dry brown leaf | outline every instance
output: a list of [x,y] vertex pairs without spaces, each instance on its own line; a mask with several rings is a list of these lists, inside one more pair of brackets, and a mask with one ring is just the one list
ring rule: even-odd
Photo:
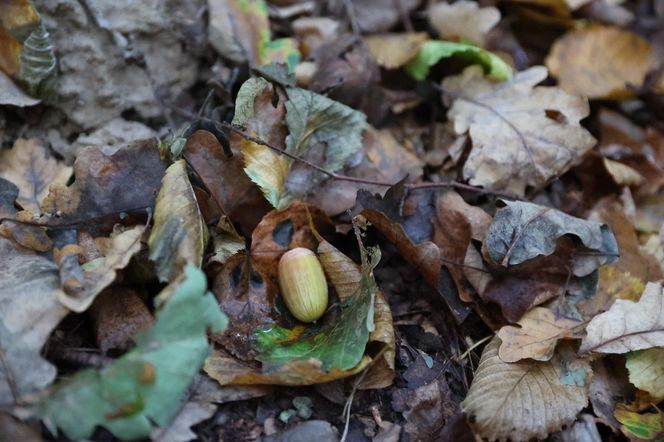
[[72,168],[64,165],[64,163],[58,162],[37,139],[18,139],[11,150],[4,150],[0,155],[0,176],[14,183],[19,189],[19,195],[17,201],[23,208],[36,214],[40,212],[42,202],[47,195],[51,184],[66,184],[72,173]]
[[428,38],[427,33],[412,33],[402,33],[380,34],[372,35],[364,38],[365,43],[368,47],[373,58],[378,65],[387,69],[395,69],[403,66],[416,56],[421,46]]
[[462,0],[451,4],[444,2],[438,3],[431,6],[428,11],[428,17],[431,27],[435,29],[442,39],[465,38],[481,45],[483,44],[486,33],[497,24],[500,20],[501,15],[499,10],[492,6],[480,8],[476,2],[466,0]]
[[495,337],[484,350],[472,384],[467,396],[462,405],[462,409],[470,418],[472,427],[479,436],[493,440],[527,441],[534,438],[544,439],[549,434],[572,422],[588,402],[588,389],[586,385],[567,385],[560,382],[565,370],[585,375],[589,374],[590,368],[587,361],[564,357],[558,353],[549,362],[531,362],[504,363],[497,355],[501,340]]
[[605,26],[592,26],[585,29],[571,31],[560,38],[553,46],[546,62],[552,76],[557,78],[561,87],[569,93],[584,95],[591,99],[626,99],[634,96],[638,87],[642,85],[647,72],[654,67],[657,57],[647,41],[635,34],[618,28]]
[[540,361],[548,361],[552,357],[557,343],[559,339],[574,337],[580,338],[584,322],[557,316],[552,310],[541,307],[535,307],[525,314],[518,322],[519,327],[513,326],[504,326],[498,331],[497,335],[502,341],[499,351],[499,358],[505,362],[515,362],[528,358]]
[[150,260],[154,261],[159,279],[163,282],[171,281],[180,274],[186,264],[200,267],[208,237],[207,229],[202,217],[198,204],[187,174],[187,168],[185,160],[178,160],[167,169],[157,198],[154,216],[154,224],[148,240]]
[[447,116],[454,121],[454,130],[459,135],[469,132],[473,147],[463,168],[463,175],[471,184],[496,189],[503,189],[522,195],[528,185],[538,189],[569,169],[595,144],[595,139],[578,122],[589,114],[587,99],[572,96],[557,88],[535,86],[547,77],[546,68],[539,66],[517,73],[510,82],[496,83],[484,78],[480,66],[470,66],[462,75],[446,78],[443,83],[444,94],[454,100]]
[[664,295],[661,283],[654,283],[649,281],[638,303],[618,298],[608,311],[594,317],[587,326],[587,336],[583,339],[580,352],[611,353],[622,353],[655,347],[664,347]]

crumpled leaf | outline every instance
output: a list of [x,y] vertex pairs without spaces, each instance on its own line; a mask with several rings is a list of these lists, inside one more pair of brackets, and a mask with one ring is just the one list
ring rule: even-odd
[[11,222],[12,219],[32,221],[32,214],[27,211],[18,212],[15,207],[15,202],[19,193],[19,188],[9,181],[0,177],[0,218],[9,218],[7,220],[0,222],[0,235],[13,239],[20,245],[29,249],[42,252],[48,251],[52,248],[53,244],[51,240],[41,228]]
[[18,139],[11,150],[3,150],[0,154],[0,176],[14,183],[19,189],[19,195],[17,201],[23,208],[36,214],[40,213],[42,202],[47,195],[51,184],[66,184],[72,173],[72,168],[56,160],[42,144],[37,139]]
[[206,333],[208,327],[217,332],[226,326],[227,320],[211,293],[206,291],[206,279],[202,272],[191,266],[186,266],[184,280],[177,280],[163,290],[156,302],[165,302],[158,311],[156,324],[148,331],[137,336],[135,348],[102,370],[84,370],[57,386],[44,401],[35,408],[53,432],[59,426],[70,439],[88,439],[98,425],[106,428],[118,438],[131,439],[148,437],[154,424],[160,427],[166,426],[178,411],[179,401],[202,364],[210,349]]
[[587,250],[580,249],[578,255],[572,258],[572,272],[577,276],[587,276],[600,266],[617,260],[618,254],[617,242],[613,234],[606,225],[573,217],[552,208],[522,201],[504,201],[505,207],[498,209],[491,225],[488,230],[483,248],[486,257],[503,268],[523,263],[538,256],[548,256],[555,252],[558,239],[565,235],[572,235],[579,239]]
[[55,378],[56,368],[40,356],[41,349],[52,331],[68,312],[56,299],[61,294],[58,270],[55,264],[46,258],[33,253],[16,245],[10,240],[0,237],[0,316],[0,406],[11,406],[21,396],[36,392],[49,385]]
[[654,398],[654,402],[658,402],[664,399],[664,382],[661,381],[664,379],[664,348],[651,348],[649,349],[630,353],[626,355],[626,366],[629,372],[629,379],[631,383],[641,390],[648,392]]
[[505,362],[515,362],[528,358],[540,361],[549,361],[553,355],[558,340],[573,337],[582,337],[584,322],[563,317],[558,317],[551,309],[540,307],[535,307],[525,314],[518,322],[519,327],[513,326],[503,326],[496,335],[502,340],[499,350],[499,358]]
[[60,293],[58,297],[59,301],[69,309],[76,312],[82,312],[88,309],[98,295],[116,279],[117,271],[126,267],[133,256],[141,250],[141,238],[145,230],[144,226],[139,225],[123,231],[118,229],[108,238],[99,238],[98,241],[103,255],[82,265],[83,275],[82,286],[80,290],[70,291],[66,290]]
[[476,2],[466,0],[462,0],[452,3],[442,2],[431,5],[427,12],[428,19],[431,26],[439,35],[442,39],[459,38],[468,39],[473,42],[480,44],[484,42],[485,34],[499,22],[501,15],[499,10],[492,6],[480,8]]
[[660,411],[656,413],[644,413],[640,414],[636,412],[627,410],[619,407],[614,413],[617,420],[622,424],[621,429],[626,436],[639,440],[650,441],[659,441],[664,435],[664,414]]
[[[108,216],[118,220],[122,214],[144,214],[154,206],[156,195],[166,168],[165,162],[159,158],[156,139],[148,139],[115,146],[91,146],[83,149],[78,153],[74,166],[75,181],[71,186],[52,185],[42,207],[45,212],[60,215],[56,220],[51,220],[50,224],[84,223],[94,219],[97,229]],[[112,228],[114,221],[108,226]]]
[[471,425],[478,436],[494,440],[502,440],[527,441],[533,438],[544,439],[549,434],[572,422],[588,402],[587,386],[570,385],[562,383],[561,378],[566,371],[579,370],[587,374],[591,371],[588,362],[580,359],[567,358],[559,352],[548,362],[525,361],[514,363],[505,363],[498,356],[500,338],[494,338],[485,348],[466,399],[462,403],[462,409],[471,418]]
[[178,160],[167,169],[157,199],[154,217],[154,224],[148,241],[150,259],[155,262],[157,273],[161,281],[170,281],[178,275],[187,263],[199,267],[201,266],[208,234],[193,190],[187,175],[187,168],[185,160]]
[[463,168],[463,177],[475,185],[509,191],[522,195],[527,185],[538,189],[570,168],[595,144],[595,140],[586,129],[580,126],[579,121],[589,114],[587,99],[570,95],[554,87],[534,87],[548,76],[545,67],[537,66],[518,73],[508,83],[494,83],[484,78],[479,67],[471,65],[461,75],[445,78],[443,88],[447,96],[454,100],[447,117],[454,122],[454,130],[459,135],[469,132],[473,146]]
[[607,312],[597,315],[591,320],[586,329],[587,335],[583,340],[579,352],[614,353],[622,353],[655,347],[664,347],[664,295],[661,283],[655,283],[649,282],[637,303],[627,300],[618,299]]
[[591,99],[623,99],[633,97],[650,69],[656,65],[656,54],[647,41],[636,34],[616,27],[595,25],[585,28],[570,31],[555,42],[545,62],[552,76],[557,78],[562,89],[570,93],[584,95]]
[[499,81],[509,80],[512,76],[512,69],[500,58],[494,54],[479,47],[468,44],[436,40],[432,40],[424,43],[414,59],[410,61],[406,67],[407,72],[411,74],[416,80],[424,80],[427,76],[431,67],[438,63],[441,59],[456,56],[466,59],[473,64],[479,64],[486,72],[489,78]]
[[[329,371],[333,369],[348,370],[356,366],[362,358],[371,330],[368,324],[373,324],[373,317],[367,316],[373,313],[373,305],[377,289],[371,273],[380,260],[380,252],[376,249],[369,249],[368,265],[362,267],[362,277],[354,295],[342,300],[341,312],[339,317],[332,321],[321,320],[320,326],[315,325],[304,328],[301,326],[290,329],[279,327],[270,327],[258,331],[256,344],[259,351],[257,358],[263,363],[263,370],[268,372],[276,370],[281,366],[296,360],[314,359],[320,361],[322,370]],[[321,264],[328,275],[330,271],[328,260],[322,259]],[[329,244],[323,241],[319,246],[319,254],[322,246]],[[332,272],[337,270],[332,266]]]

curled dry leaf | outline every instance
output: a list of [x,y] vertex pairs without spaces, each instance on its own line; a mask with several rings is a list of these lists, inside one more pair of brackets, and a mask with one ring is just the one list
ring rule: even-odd
[[664,346],[664,295],[661,283],[648,282],[639,302],[618,299],[607,312],[595,316],[587,326],[587,336],[583,339],[580,351],[585,352],[608,353],[625,353],[638,350]]
[[664,379],[664,348],[652,348],[627,354],[626,366],[629,372],[629,379],[631,383],[641,390],[648,392],[653,399],[653,402],[658,402],[664,399],[664,382],[661,381]]
[[154,217],[154,224],[148,242],[150,259],[155,262],[158,277],[162,281],[171,281],[181,272],[185,265],[190,264],[200,268],[208,234],[194,192],[188,178],[185,160],[178,160],[167,169],[157,199]]
[[543,439],[549,434],[574,421],[578,413],[587,405],[588,398],[587,386],[571,385],[564,384],[561,379],[565,371],[578,371],[587,374],[591,371],[588,362],[578,359],[565,358],[562,354],[557,354],[548,362],[527,362],[507,363],[502,361],[498,354],[500,339],[494,338],[484,350],[472,384],[467,396],[462,405],[463,411],[471,417],[471,425],[476,433],[482,437],[492,440],[502,440],[527,441],[533,438]]
[[72,169],[57,161],[37,139],[18,139],[11,150],[3,150],[0,156],[0,177],[9,180],[19,188],[19,195],[16,202],[24,209],[37,214],[41,212],[42,202],[47,195],[51,184],[57,184],[62,185],[66,184],[72,173]]
[[463,175],[471,184],[523,194],[527,185],[538,189],[570,168],[595,144],[595,140],[586,129],[580,126],[579,121],[589,114],[588,101],[584,98],[572,96],[555,87],[534,87],[547,77],[547,70],[540,65],[518,73],[506,83],[495,83],[484,78],[480,67],[472,66],[464,71],[462,75],[446,78],[443,83],[445,93],[453,102],[447,116],[454,122],[454,130],[459,135],[469,132],[473,147],[463,167]]
[[499,22],[501,15],[499,10],[492,6],[480,8],[476,2],[466,0],[462,0],[451,4],[444,2],[437,3],[430,6],[427,15],[430,24],[443,39],[460,38],[468,39],[481,45],[484,41],[485,34]]
[[500,359],[505,362],[515,362],[528,358],[540,361],[549,361],[553,355],[558,340],[573,337],[581,339],[584,323],[580,321],[557,316],[551,309],[540,307],[535,307],[525,314],[518,322],[519,327],[513,326],[505,326],[500,329],[497,334],[501,341],[499,352]]
[[26,211],[16,212],[15,203],[19,193],[19,188],[9,181],[0,177],[0,218],[6,218],[10,219],[0,223],[0,235],[11,238],[22,246],[35,251],[44,252],[49,250],[53,247],[53,242],[41,228],[11,222],[8,220],[15,219],[25,221],[33,221],[32,213]]
[[146,227],[138,225],[126,230],[116,229],[110,238],[98,238],[97,242],[102,256],[94,259],[81,266],[83,272],[81,286],[76,290],[67,290],[62,292],[58,298],[61,303],[71,310],[77,312],[82,312],[88,309],[95,299],[104,289],[112,284],[116,278],[117,272],[125,268],[133,256],[141,250],[141,239]]
[[656,54],[647,41],[634,33],[614,27],[604,26],[591,26],[584,29],[570,31],[559,39],[553,46],[546,62],[551,74],[558,79],[561,88],[570,93],[584,95],[591,99],[623,99],[633,97],[637,88],[642,85],[647,72],[656,65]]
[[52,331],[69,311],[56,300],[61,293],[58,270],[55,264],[46,258],[18,246],[8,239],[0,237],[0,298],[0,315],[3,319],[0,323],[0,406],[11,406],[23,395],[37,392],[50,384],[55,378],[56,368],[40,356],[41,350]]
[[587,276],[601,265],[615,261],[618,256],[618,247],[615,237],[606,225],[573,217],[552,208],[521,201],[503,201],[505,207],[499,208],[487,232],[483,250],[490,261],[504,267],[521,264],[538,256],[548,256],[555,252],[559,238],[566,235],[576,236],[587,250],[579,247],[578,256],[572,257],[572,270],[575,276]]

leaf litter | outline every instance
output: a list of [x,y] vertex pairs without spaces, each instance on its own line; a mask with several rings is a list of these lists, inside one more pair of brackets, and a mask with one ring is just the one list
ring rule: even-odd
[[[664,217],[664,70],[659,59],[664,12],[657,2],[545,1],[480,2],[219,0],[94,3],[8,0],[0,8],[0,430],[50,440],[312,440],[423,440],[659,440],[662,436]],[[312,250],[323,267],[330,297],[326,313],[314,323],[302,324],[288,310],[279,289],[277,264],[283,254],[297,246]]]

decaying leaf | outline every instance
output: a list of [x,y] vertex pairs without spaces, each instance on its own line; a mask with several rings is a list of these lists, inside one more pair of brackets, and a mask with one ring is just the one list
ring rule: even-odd
[[492,6],[480,8],[477,3],[466,0],[462,0],[452,3],[442,2],[434,4],[430,7],[427,14],[430,25],[438,32],[439,36],[444,39],[457,38],[465,38],[479,44],[483,44],[485,34],[499,22],[501,15],[499,10]]
[[155,262],[157,273],[161,281],[170,281],[180,273],[187,263],[198,267],[202,265],[203,254],[207,241],[208,233],[187,174],[186,164],[185,160],[178,160],[167,169],[157,199],[154,218],[154,224],[148,242],[150,253],[150,259]]
[[0,315],[1,319],[0,324],[0,405],[11,406],[23,395],[37,392],[50,384],[55,378],[56,368],[40,356],[41,349],[52,331],[68,312],[57,300],[61,292],[57,266],[46,258],[15,245],[8,239],[0,237]]
[[545,67],[534,67],[516,74],[513,79],[505,83],[494,83],[484,78],[479,67],[473,66],[466,68],[462,75],[445,78],[442,88],[453,102],[447,116],[454,121],[454,129],[457,134],[469,132],[473,147],[463,167],[463,176],[475,185],[507,190],[520,194],[524,193],[526,186],[531,186],[537,189],[543,186],[551,179],[560,175],[580,160],[581,156],[595,144],[595,140],[586,129],[580,126],[579,121],[589,114],[587,99],[570,95],[554,87],[534,87],[548,76]]
[[[144,215],[154,207],[156,195],[166,168],[165,162],[160,158],[155,138],[116,146],[91,146],[83,149],[78,153],[74,166],[75,181],[71,186],[53,185],[42,206],[43,211],[59,217],[49,222],[53,224],[96,222],[95,228],[101,228],[110,216],[113,222],[124,215],[139,214]],[[111,222],[109,228],[115,223]]]
[[562,89],[572,94],[584,95],[592,99],[623,99],[633,97],[636,89],[643,83],[646,74],[656,63],[655,52],[647,41],[634,33],[614,27],[604,26],[591,26],[587,28],[571,31],[563,36],[554,44],[548,57],[546,63],[552,75],[557,78]]
[[553,355],[558,340],[573,337],[580,338],[584,323],[580,321],[559,317],[550,309],[539,307],[535,307],[525,314],[518,322],[519,327],[513,326],[503,326],[496,335],[502,340],[499,352],[500,359],[505,362],[515,362],[528,358],[540,361],[549,361]]
[[447,41],[431,40],[423,44],[414,59],[411,60],[405,68],[416,80],[424,80],[428,74],[431,67],[438,63],[441,59],[456,56],[466,60],[471,63],[481,65],[487,73],[489,78],[499,81],[507,80],[512,77],[512,68],[496,55],[479,47],[468,44]]
[[62,185],[66,184],[72,173],[72,169],[57,161],[37,139],[18,139],[11,150],[3,150],[0,156],[0,176],[14,183],[19,189],[19,195],[17,201],[24,209],[36,214],[40,214],[42,202],[47,195],[51,184],[57,184]]
[[273,151],[266,147],[248,140],[243,140],[241,146],[242,152],[246,166],[244,170],[249,178],[261,188],[265,197],[270,204],[276,208],[282,208],[282,198],[284,198],[286,179],[289,171],[290,163],[288,158]]
[[478,435],[493,440],[502,440],[527,441],[533,438],[543,439],[549,434],[574,421],[578,413],[586,406],[588,399],[587,385],[571,385],[562,383],[561,378],[565,370],[579,371],[589,375],[590,368],[587,362],[579,359],[566,359],[558,353],[548,362],[528,362],[506,363],[497,356],[501,340],[495,337],[485,348],[468,395],[462,404],[463,411],[471,417],[472,426]]
[[652,348],[627,354],[626,359],[626,365],[629,372],[629,379],[631,383],[641,390],[648,392],[653,398],[656,403],[664,399],[664,382],[661,381],[664,379],[664,348]]
[[81,268],[83,272],[82,286],[77,290],[64,290],[58,297],[59,301],[69,309],[76,312],[83,312],[90,306],[98,295],[115,280],[117,272],[126,267],[133,256],[141,250],[141,239],[146,227],[138,225],[124,231],[120,229],[113,232],[110,238],[98,238],[99,248],[102,256],[85,263]]
[[565,235],[572,235],[580,240],[587,250],[580,249],[578,255],[572,258],[572,269],[574,276],[587,276],[601,265],[615,261],[618,256],[618,247],[614,236],[606,225],[573,217],[552,208],[521,201],[503,201],[505,207],[498,209],[492,223],[487,232],[486,240],[483,246],[486,256],[493,262],[504,267],[523,263],[538,256],[547,256],[553,254],[556,250],[558,239]]
[[618,299],[607,312],[598,315],[591,320],[587,327],[587,336],[583,339],[580,351],[585,352],[610,353],[625,353],[638,350],[664,346],[664,295],[661,283],[655,283],[649,282],[637,303],[626,300]]
[[206,282],[204,273],[189,265],[185,270],[185,277],[174,281],[162,291],[158,301],[164,302],[157,314],[157,320],[151,329],[137,336],[135,348],[102,370],[83,370],[70,379],[59,384],[35,409],[53,432],[60,427],[70,439],[83,439],[91,436],[96,426],[104,426],[117,437],[124,439],[146,438],[154,426],[165,427],[178,411],[180,399],[201,366],[210,349],[206,333],[208,327],[217,332],[225,327],[227,320],[210,292],[206,292]]

